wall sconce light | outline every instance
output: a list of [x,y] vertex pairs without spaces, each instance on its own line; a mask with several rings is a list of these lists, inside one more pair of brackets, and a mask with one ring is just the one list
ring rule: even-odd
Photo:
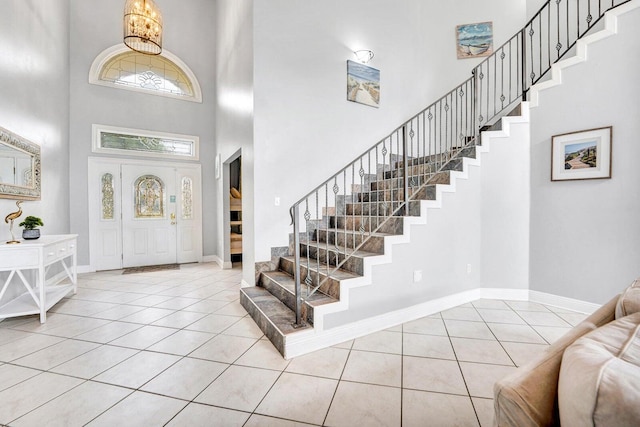
[[360,62],[364,64],[368,63],[374,56],[374,53],[370,50],[358,50],[354,52],[354,54],[358,62]]

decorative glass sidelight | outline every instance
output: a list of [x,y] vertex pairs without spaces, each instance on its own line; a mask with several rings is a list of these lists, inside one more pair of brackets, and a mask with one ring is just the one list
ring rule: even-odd
[[182,180],[181,191],[182,219],[188,220],[193,218],[193,182],[191,178],[187,177],[183,177]]
[[114,189],[113,176],[111,173],[107,173],[102,176],[101,182],[102,204],[102,220],[114,220]]
[[134,203],[135,209],[134,218],[164,218],[164,199],[165,187],[161,179],[153,175],[143,175],[136,180],[134,184]]

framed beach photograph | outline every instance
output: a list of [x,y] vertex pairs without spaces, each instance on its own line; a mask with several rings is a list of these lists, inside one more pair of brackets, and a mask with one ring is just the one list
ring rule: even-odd
[[552,137],[552,150],[551,181],[572,180],[599,179],[611,178],[612,146],[612,126],[556,135]]
[[456,28],[457,58],[462,59],[490,56],[493,52],[493,31],[492,22],[483,22],[478,23],[458,25]]
[[379,107],[380,97],[380,71],[376,69],[360,63],[349,60],[347,62],[347,100],[358,103],[374,107]]

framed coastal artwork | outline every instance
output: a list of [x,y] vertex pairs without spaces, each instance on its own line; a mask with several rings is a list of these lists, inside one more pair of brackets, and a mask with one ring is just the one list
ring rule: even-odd
[[493,31],[492,22],[483,22],[479,23],[457,25],[456,30],[457,56],[458,59],[474,58],[488,56],[493,53]]
[[599,179],[611,178],[612,144],[612,126],[556,135],[552,137],[552,152],[551,181],[572,180]]
[[348,60],[347,63],[347,100],[358,103],[374,107],[379,107],[380,97],[380,71],[364,64]]

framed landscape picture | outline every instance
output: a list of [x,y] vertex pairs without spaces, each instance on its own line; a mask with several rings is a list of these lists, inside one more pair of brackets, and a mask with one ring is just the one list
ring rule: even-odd
[[612,144],[612,127],[599,128],[556,135],[552,137],[552,152],[551,181],[572,180],[597,179],[611,178]]
[[457,58],[460,59],[482,57],[491,55],[493,52],[493,33],[492,22],[480,22],[482,23],[465,24],[456,26]]
[[347,60],[347,100],[375,107],[379,107],[380,97],[380,71],[366,65],[356,62]]

